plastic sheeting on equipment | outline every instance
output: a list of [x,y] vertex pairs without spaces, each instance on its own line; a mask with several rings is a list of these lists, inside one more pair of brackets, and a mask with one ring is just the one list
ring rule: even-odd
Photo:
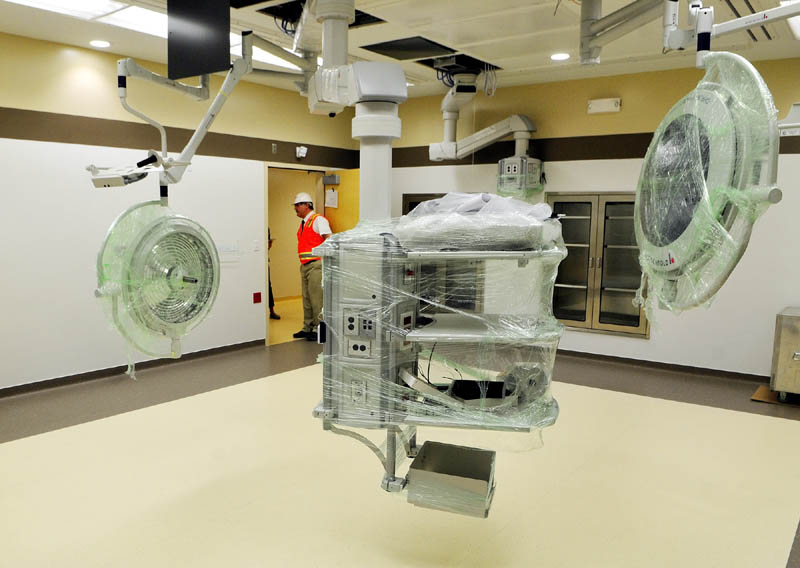
[[770,93],[762,78],[748,61],[737,55],[720,52],[705,57],[706,74],[696,88],[670,110],[656,131],[645,158],[637,188],[634,222],[643,276],[637,300],[644,303],[651,321],[655,306],[677,312],[710,302],[729,276],[746,249],[754,222],[771,204],[781,200],[776,185],[778,146],[777,113]]

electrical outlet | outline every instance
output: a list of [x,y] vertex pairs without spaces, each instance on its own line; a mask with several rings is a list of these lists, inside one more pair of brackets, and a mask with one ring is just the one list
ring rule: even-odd
[[368,340],[350,339],[348,341],[347,356],[358,358],[370,358],[372,355],[372,342]]
[[355,336],[359,335],[358,322],[358,312],[355,310],[345,310],[344,313],[344,323],[343,321],[344,333],[346,335],[350,335]]
[[351,379],[351,397],[353,402],[359,403],[366,403],[366,387],[364,379]]
[[375,324],[374,320],[368,317],[363,317],[363,316],[359,318],[359,323],[360,335],[370,337],[375,337]]

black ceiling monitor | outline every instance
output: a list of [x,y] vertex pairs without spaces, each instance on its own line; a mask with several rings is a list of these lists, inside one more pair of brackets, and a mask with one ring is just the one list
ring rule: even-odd
[[168,77],[174,80],[227,70],[230,66],[230,0],[168,0],[167,6],[168,18]]

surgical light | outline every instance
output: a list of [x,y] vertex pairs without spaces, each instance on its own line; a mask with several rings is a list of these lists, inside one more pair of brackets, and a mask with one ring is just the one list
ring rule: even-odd
[[110,42],[103,40],[92,40],[89,42],[92,47],[101,48],[107,48],[111,46]]
[[550,56],[551,60],[556,61],[564,61],[569,59],[570,57],[571,56],[567,53],[555,53]]
[[162,13],[134,6],[131,6],[98,19],[97,21],[166,39],[168,36],[168,22],[167,15]]
[[8,0],[9,2],[22,5],[63,14],[83,19],[91,19],[112,13],[125,7],[127,4],[110,0]]

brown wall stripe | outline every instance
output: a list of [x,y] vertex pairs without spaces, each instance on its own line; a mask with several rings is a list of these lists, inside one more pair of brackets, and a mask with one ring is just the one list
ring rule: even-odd
[[[157,130],[148,124],[0,107],[0,137],[6,138],[138,149],[160,149],[160,139]],[[205,155],[304,165],[334,167],[350,169],[358,167],[358,151],[317,145],[224,134],[209,132],[198,150],[198,154]],[[168,149],[172,152],[180,152],[193,134],[189,129],[167,127]],[[295,155],[295,147],[298,143],[308,147],[307,157],[299,161]],[[277,144],[277,153],[272,153],[272,143]]]
[[[160,145],[157,130],[146,124],[0,107],[0,138],[7,138],[127,148],[154,149]],[[307,157],[299,161],[295,155],[295,147],[298,143],[216,133],[208,133],[197,154],[302,165],[325,166],[335,168],[351,169],[359,167],[358,151],[303,143],[308,149]],[[531,140],[531,155],[548,162],[557,161],[643,158],[652,138],[652,133],[638,133],[562,138],[536,139]],[[514,154],[514,141],[502,141],[478,152],[473,156],[463,160],[433,162],[428,159],[428,146],[393,148],[393,167],[406,167],[448,165],[491,164]],[[187,129],[167,127],[169,151],[179,152],[194,132]],[[780,154],[800,154],[800,136],[781,137]],[[272,143],[277,144],[277,153],[272,153]]]
[[[644,158],[652,137],[653,133],[638,133],[564,138],[532,139],[529,154],[546,162],[561,161]],[[429,161],[427,146],[399,148],[393,150],[393,167],[404,167],[445,165],[493,164],[514,154],[514,141],[502,141],[482,150],[467,159],[436,162]],[[800,154],[800,136],[781,137],[780,144],[780,154]]]

